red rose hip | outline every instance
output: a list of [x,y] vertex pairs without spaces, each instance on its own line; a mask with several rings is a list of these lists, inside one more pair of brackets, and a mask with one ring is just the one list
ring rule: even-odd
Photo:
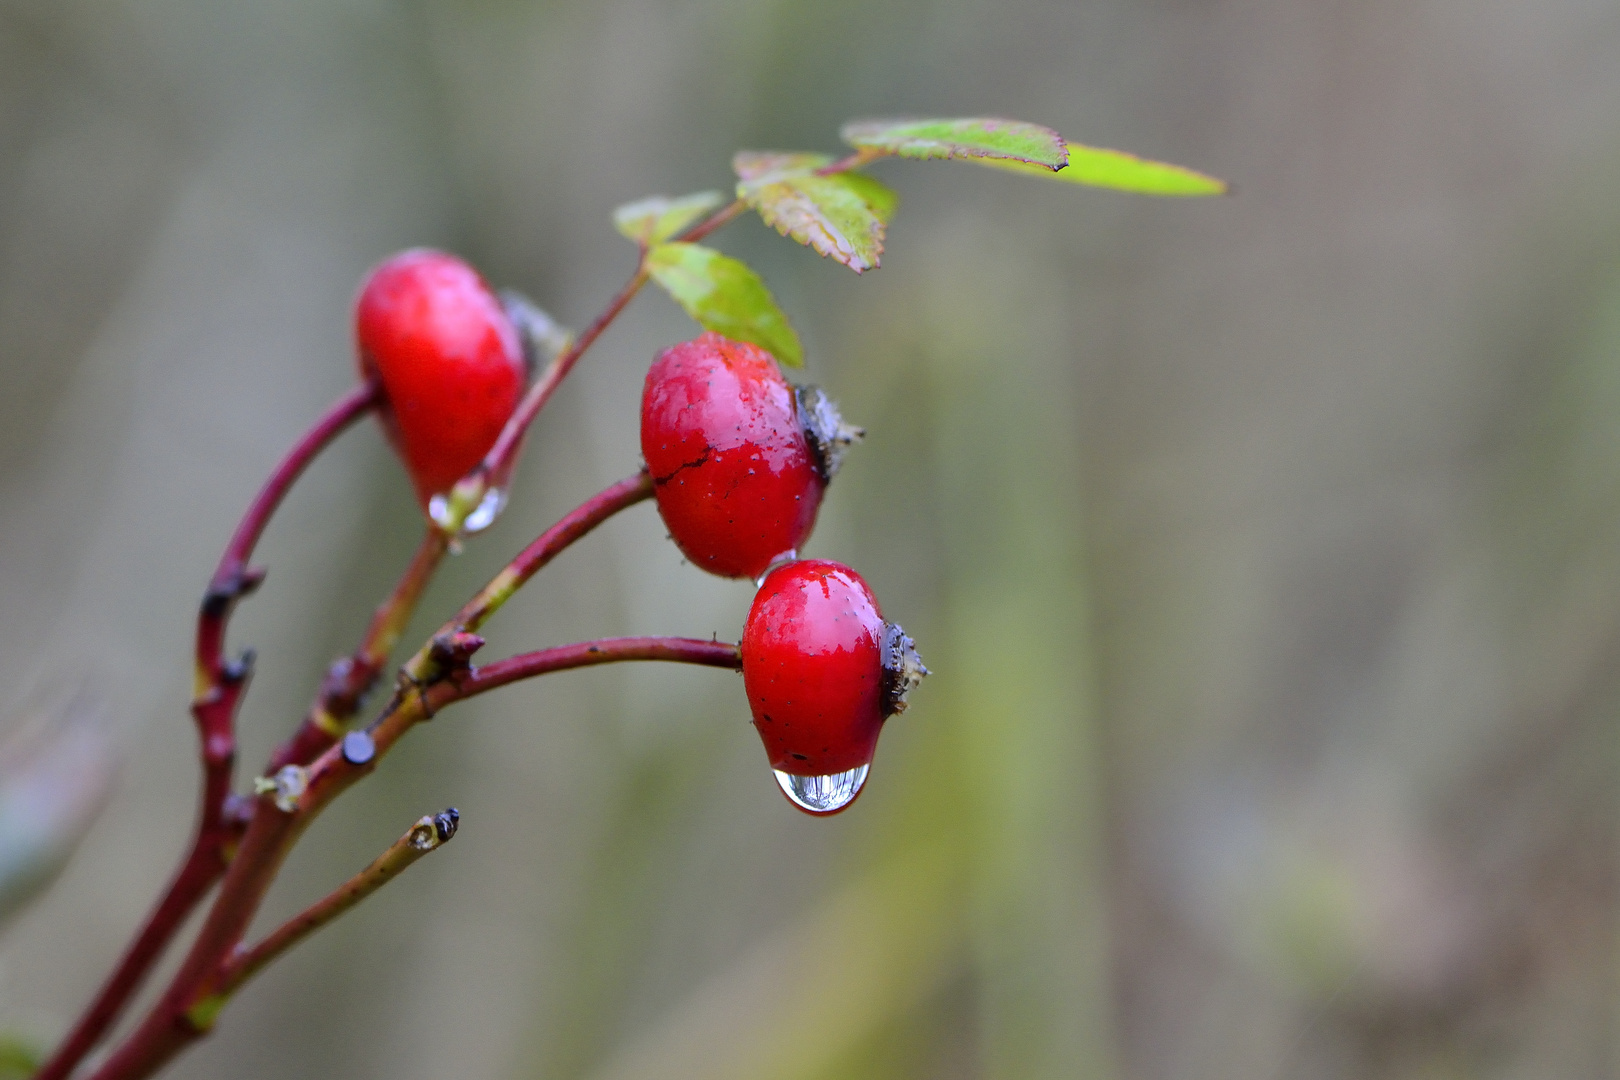
[[655,486],[658,509],[674,541],[695,565],[724,577],[759,577],[772,563],[792,558],[813,527],[822,494],[845,449],[861,432],[843,425],[831,403],[814,387],[795,391],[783,377],[775,359],[763,349],[710,332],[664,351],[652,364],[645,382],[641,416],[642,450]]
[[[527,373],[521,339],[496,296],[472,267],[449,253],[416,248],[395,255],[373,269],[363,283],[356,305],[356,329],[360,368],[364,377],[380,379],[385,397],[381,415],[386,432],[404,462],[421,505],[433,517],[456,482],[475,467],[491,447],[522,396]],[[465,526],[472,532],[492,521],[502,495],[497,489],[468,519]]]
[[835,562],[808,560],[783,565],[766,576],[749,613],[741,645],[742,671],[753,719],[784,794],[801,810],[822,816],[846,808],[861,791],[884,719],[905,709],[907,694],[927,672],[909,639],[897,625],[885,623],[875,597],[857,572]]

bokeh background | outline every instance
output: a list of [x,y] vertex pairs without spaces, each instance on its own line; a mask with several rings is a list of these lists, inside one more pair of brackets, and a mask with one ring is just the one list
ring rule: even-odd
[[[735,675],[665,667],[569,673],[461,707],[420,731],[309,834],[272,898],[267,925],[357,870],[420,814],[458,805],[462,835],[248,989],[172,1076],[589,1080],[1519,1078],[1616,1076],[1620,549],[1620,8],[1605,0],[693,0],[401,0],[0,0],[0,901],[0,1031],[48,1045],[94,990],[185,846],[196,789],[187,650],[196,601],[234,520],[281,451],[354,377],[347,308],[362,271],[400,246],[444,245],[580,326],[633,268],[609,212],[634,197],[726,186],[734,148],[835,150],[838,123],[854,116],[1005,114],[1233,179],[1234,198],[1176,201],[1085,191],[942,162],[878,165],[903,196],[882,269],[860,278],[745,220],[716,241],[761,270],[806,339],[810,371],[871,434],[837,479],[809,552],[859,567],[936,671],[888,731],[862,801],[829,822],[796,814],[774,788]],[[245,775],[289,726],[414,546],[419,528],[403,475],[370,425],[339,443],[297,490],[260,549],[270,578],[235,623],[260,660],[243,716]],[[649,292],[603,340],[537,425],[508,514],[441,576],[418,623],[424,632],[527,539],[586,494],[635,468],[639,382],[653,352],[694,332],[672,303]],[[737,636],[751,591],[686,567],[643,506],[569,553],[498,617],[488,655],[615,632]]]

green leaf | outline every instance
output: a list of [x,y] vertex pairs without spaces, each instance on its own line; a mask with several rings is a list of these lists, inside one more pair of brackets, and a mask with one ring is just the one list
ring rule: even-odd
[[975,163],[1074,184],[1165,196],[1195,196],[1225,194],[1230,188],[1226,182],[1180,166],[1141,158],[1125,152],[1091,147],[1070,143],[1069,148],[1069,166],[1055,173],[1043,168],[1013,161],[979,159]]
[[737,189],[738,197],[758,212],[764,221],[781,233],[859,272],[878,267],[887,223],[892,217],[899,198],[890,188],[867,176],[845,172],[821,177],[814,171],[831,163],[825,155],[741,152],[734,159],[734,167],[742,178]]
[[646,256],[647,272],[699,324],[722,335],[761,346],[783,364],[796,367],[803,364],[802,348],[797,335],[757,274],[744,263],[698,244],[675,242],[655,245]]
[[704,191],[678,198],[654,196],[623,205],[614,211],[614,224],[618,231],[627,238],[643,246],[651,246],[674,237],[724,202],[724,196],[718,191]]
[[991,118],[965,118],[961,119],[856,121],[845,125],[839,134],[846,143],[858,149],[879,151],[908,158],[957,158],[1019,161],[1053,170],[1061,169],[1068,160],[1064,138],[1049,128],[1024,122]]

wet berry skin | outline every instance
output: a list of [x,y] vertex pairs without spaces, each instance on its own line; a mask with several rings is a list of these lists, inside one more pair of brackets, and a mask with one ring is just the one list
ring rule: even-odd
[[886,627],[875,597],[860,576],[848,567],[829,561],[805,560],[772,570],[760,587],[746,621],[741,647],[743,680],[755,724],[773,769],[794,775],[817,776],[839,773],[870,763],[885,715],[883,649]]
[[800,419],[793,389],[784,379],[774,358],[763,349],[710,332],[664,351],[651,366],[645,382],[641,416],[642,450],[653,480],[659,512],[676,544],[695,565],[724,577],[757,577],[779,558],[796,550],[811,532],[825,484]]
[[376,266],[362,284],[355,312],[359,363],[363,377],[381,379],[385,399],[381,414],[387,435],[404,461],[420,503],[426,508],[431,497],[444,494],[484,458],[523,394],[526,372],[521,340],[496,296],[472,267],[449,253],[415,248],[395,255]]

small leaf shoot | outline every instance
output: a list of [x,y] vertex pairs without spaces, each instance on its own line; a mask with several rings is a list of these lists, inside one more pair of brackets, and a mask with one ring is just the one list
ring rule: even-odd
[[721,192],[709,190],[681,197],[653,196],[620,206],[613,214],[616,229],[628,239],[644,247],[649,247],[677,236],[701,217],[721,205],[725,200]]

